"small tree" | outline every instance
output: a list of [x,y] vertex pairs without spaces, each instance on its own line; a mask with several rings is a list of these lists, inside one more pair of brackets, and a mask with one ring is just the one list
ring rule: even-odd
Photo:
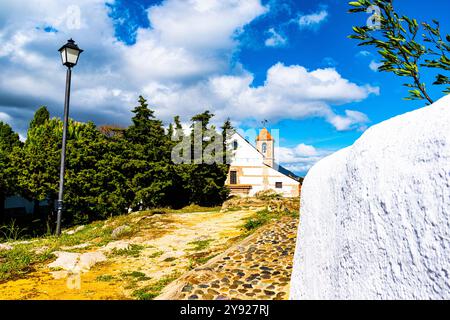
[[82,223],[126,213],[126,209],[130,206],[132,195],[127,183],[127,179],[121,170],[126,160],[123,156],[124,140],[119,136],[107,137],[98,130],[92,122],[87,123],[78,123],[77,134],[69,140],[68,147],[65,202],[68,214],[64,217],[67,222]]
[[9,125],[4,123],[0,121],[0,219],[2,219],[4,214],[4,206],[6,197],[12,195],[18,191],[17,186],[17,170],[15,170],[13,163],[11,160],[11,154],[14,149],[20,149],[22,144],[19,139],[19,135],[13,131]]
[[[434,21],[434,28],[426,23],[422,23],[422,28],[417,20],[397,13],[394,8],[392,0],[360,0],[350,2],[350,13],[369,12],[376,8],[379,12],[375,14],[374,18],[378,23],[373,26],[367,26],[353,27],[354,34],[349,37],[360,41],[359,46],[375,46],[382,58],[380,71],[391,72],[398,76],[410,78],[411,82],[403,84],[409,88],[409,95],[406,100],[427,100],[431,105],[434,101],[428,93],[426,84],[422,81],[421,74],[422,68],[437,68],[446,71],[450,71],[450,61],[448,57],[450,40],[450,36],[446,35],[446,42],[441,35],[438,21]],[[433,85],[441,85],[450,84],[449,78],[442,74],[438,74]],[[429,34],[422,34],[422,40],[419,34],[422,29]],[[446,94],[450,93],[450,87],[443,90]]]
[[35,202],[34,212],[39,214],[39,202],[45,200],[49,200],[51,206],[53,201],[56,197],[58,189],[58,182],[60,162],[60,155],[62,131],[62,121],[55,119],[51,119],[39,125],[30,126],[23,148],[17,148],[12,152],[11,157],[14,167],[17,171],[17,184],[21,195],[30,200]]

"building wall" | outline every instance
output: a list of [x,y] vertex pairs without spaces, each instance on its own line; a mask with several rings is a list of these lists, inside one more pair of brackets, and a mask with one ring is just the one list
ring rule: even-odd
[[231,165],[236,166],[245,166],[249,167],[254,166],[260,166],[263,162],[263,155],[257,151],[257,150],[238,134],[237,133],[232,136],[231,141],[238,141],[238,149],[233,151],[233,157]]
[[[15,209],[19,209],[23,208],[24,212],[28,214],[32,214],[34,209],[34,203],[33,201],[29,201],[26,199],[20,196],[10,196],[12,197],[7,197],[5,203],[5,209],[8,210]],[[41,201],[39,204],[40,207],[47,206],[49,202],[45,201]]]
[[[236,133],[232,138],[232,141],[236,140],[238,143],[238,148],[234,152],[233,160],[230,167],[230,171],[237,171],[237,185],[234,185],[236,190],[234,194],[253,196],[259,191],[268,190],[273,190],[281,194],[286,197],[299,197],[300,183],[293,179],[264,164],[264,156],[259,152],[248,142]],[[282,182],[282,188],[276,188],[276,182]],[[233,187],[230,183],[230,173],[227,179],[226,184]]]
[[[273,190],[281,194],[286,197],[299,197],[300,184],[299,182],[265,165],[258,166],[249,167],[237,166],[231,166],[230,171],[237,171],[237,186],[248,185],[252,186],[247,196],[254,196],[257,192],[265,190]],[[276,182],[282,182],[282,188],[276,188]],[[226,183],[232,187],[234,185],[230,185],[230,173]],[[262,174],[254,174],[260,172]]]
[[[261,153],[264,155],[263,160],[264,163],[269,166],[272,167],[274,166],[274,141],[272,140],[257,140],[256,143],[256,149]],[[264,154],[263,145],[264,143],[266,146],[266,151]]]

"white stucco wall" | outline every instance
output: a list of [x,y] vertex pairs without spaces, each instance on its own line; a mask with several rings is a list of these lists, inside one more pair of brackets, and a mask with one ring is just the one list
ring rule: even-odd
[[291,285],[291,299],[450,299],[450,95],[432,105],[386,121],[371,128],[352,146],[322,160],[310,170],[302,186],[301,215]]
[[239,134],[235,133],[230,140],[231,141],[237,140],[238,146],[237,150],[234,150],[233,154],[233,158],[230,166],[260,166],[263,162],[263,155],[260,153],[250,144],[243,138]]
[[[276,170],[272,168],[268,169],[269,178],[268,178],[270,186],[278,193],[280,193],[284,195],[285,196],[292,196],[292,192],[295,190],[294,188],[298,189],[300,183],[297,181],[289,177],[284,175]],[[277,182],[282,182],[282,188],[280,189],[275,188],[276,181]]]
[[250,177],[242,176],[240,177],[239,178],[239,183],[242,184],[253,184],[251,185],[257,184],[255,185],[263,184],[263,177]]
[[[242,171],[238,176],[238,184],[250,185],[253,187],[249,192],[249,196],[254,196],[257,192],[269,189],[272,189],[286,196],[292,196],[292,193],[297,189],[298,191],[299,182],[291,178],[284,175],[278,171],[264,164],[264,156],[259,152],[248,142],[241,136],[237,133],[232,136],[229,142],[238,141],[238,148],[234,152],[231,164],[231,170]],[[275,182],[283,182],[283,188],[279,189],[275,188]]]
[[[244,175],[255,176],[259,176],[263,175],[263,168],[243,168],[242,170]],[[261,163],[260,165],[262,165]]]

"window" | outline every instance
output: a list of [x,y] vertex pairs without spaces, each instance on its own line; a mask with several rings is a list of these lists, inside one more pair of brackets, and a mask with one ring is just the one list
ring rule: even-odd
[[236,150],[238,149],[238,144],[237,140],[234,140],[233,143],[233,149]]
[[275,187],[278,189],[282,189],[283,187],[282,182],[276,182]]
[[262,153],[264,153],[264,155],[267,151],[267,143],[264,142],[262,145]]
[[237,184],[237,172],[235,171],[231,171],[230,174],[230,184],[234,185]]

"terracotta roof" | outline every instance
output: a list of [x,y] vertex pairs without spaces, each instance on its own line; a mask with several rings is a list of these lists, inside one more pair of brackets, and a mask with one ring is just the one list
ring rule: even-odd
[[269,131],[265,128],[263,128],[260,132],[257,138],[255,139],[258,141],[270,141],[274,140],[272,136],[270,135]]

